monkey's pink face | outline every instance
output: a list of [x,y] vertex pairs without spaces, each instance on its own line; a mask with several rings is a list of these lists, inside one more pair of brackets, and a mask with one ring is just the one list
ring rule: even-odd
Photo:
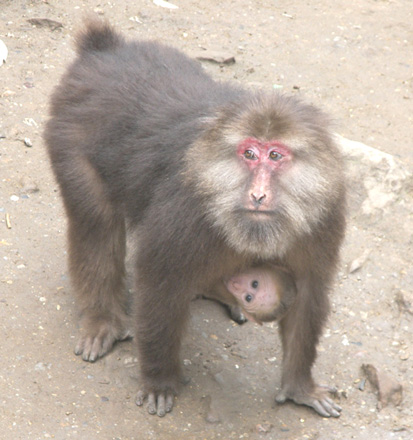
[[273,314],[273,313],[279,305],[281,300],[278,286],[268,269],[253,268],[233,276],[226,282],[226,286],[229,291],[234,297],[248,319],[261,324],[260,316]]
[[248,168],[252,176],[251,182],[245,203],[246,210],[255,213],[269,213],[274,209],[275,195],[272,189],[273,185],[271,183],[272,179],[280,173],[282,168],[292,160],[292,154],[289,148],[281,142],[275,140],[263,142],[255,138],[250,137],[240,142],[237,148],[237,154],[240,159]]

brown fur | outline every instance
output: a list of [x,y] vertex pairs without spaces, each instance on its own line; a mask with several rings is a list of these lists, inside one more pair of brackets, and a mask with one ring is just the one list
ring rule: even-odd
[[[75,350],[86,360],[93,361],[107,352],[115,341],[130,335],[124,288],[125,231],[139,234],[135,257],[136,307],[133,318],[136,327],[143,388],[136,401],[140,405],[148,395],[150,412],[163,415],[172,409],[173,396],[178,390],[181,374],[179,350],[193,292],[207,291],[220,280],[255,264],[269,263],[284,267],[293,275],[297,288],[297,299],[279,324],[284,352],[281,394],[276,399],[283,401],[288,398],[314,407],[322,415],[338,415],[337,408],[313,382],[311,368],[316,357],[316,347],[329,310],[328,291],[337,264],[339,248],[344,233],[345,191],[341,157],[328,131],[326,117],[316,109],[293,98],[274,94],[252,93],[228,84],[215,82],[197,64],[175,49],[153,42],[126,43],[109,25],[91,22],[78,39],[78,56],[63,77],[51,100],[51,118],[46,127],[45,138],[54,171],[61,189],[69,224],[69,267],[81,315],[81,336]],[[270,188],[275,204],[266,218],[256,219],[242,211],[253,178],[241,164],[236,154],[237,143],[250,136],[263,140],[279,139],[290,148],[293,156],[292,165],[272,174]]]

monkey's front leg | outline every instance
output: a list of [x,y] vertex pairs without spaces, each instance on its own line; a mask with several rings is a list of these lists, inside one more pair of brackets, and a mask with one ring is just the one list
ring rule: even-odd
[[141,283],[139,290],[137,317],[137,342],[139,355],[142,385],[136,399],[136,404],[141,407],[147,398],[147,409],[150,414],[156,414],[161,417],[172,410],[175,397],[183,380],[181,369],[180,358],[181,337],[187,320],[190,298],[185,295],[181,295],[172,289],[162,291],[159,287],[155,288],[144,287]]
[[[77,296],[77,304],[80,314],[80,336],[75,348],[75,354],[82,356],[83,360],[93,362],[107,353],[116,341],[125,339],[132,336],[131,325],[131,320],[127,313],[127,300],[124,290],[125,227],[123,218],[115,213],[111,216],[110,205],[106,206],[106,216],[100,216],[96,214],[101,209],[89,202],[88,211],[79,209],[68,209],[69,229],[69,267],[72,280]],[[77,181],[81,181],[85,177],[81,175]],[[78,206],[84,206],[79,201]]]
[[316,348],[329,308],[327,293],[322,289],[316,292],[312,290],[308,283],[304,282],[299,287],[298,298],[287,314],[280,322],[280,331],[283,347],[283,359],[282,382],[281,390],[276,398],[277,403],[283,403],[287,400],[291,400],[298,404],[310,406],[319,414],[324,417],[340,417],[341,408],[327,395],[334,390],[329,387],[315,384],[310,371],[316,357]]

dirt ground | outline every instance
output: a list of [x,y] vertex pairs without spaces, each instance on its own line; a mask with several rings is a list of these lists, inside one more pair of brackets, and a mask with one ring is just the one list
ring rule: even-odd
[[[261,0],[172,0],[178,9],[159,7],[151,0],[83,0],[0,0],[0,37],[9,49],[7,63],[0,67],[0,325],[2,352],[0,359],[0,439],[287,439],[413,439],[413,264],[413,181],[411,177],[413,158],[412,128],[413,110],[413,8],[410,0],[317,0],[304,2]],[[137,363],[131,340],[119,344],[108,356],[91,365],[72,354],[77,333],[75,310],[66,265],[65,220],[56,184],[52,176],[41,135],[47,116],[49,95],[69,61],[73,58],[73,34],[81,26],[82,18],[91,12],[109,20],[131,38],[160,39],[192,55],[235,56],[235,64],[202,63],[215,78],[299,95],[331,112],[339,134],[375,148],[344,142],[350,177],[350,208],[348,232],[332,297],[333,311],[319,347],[319,356],[313,371],[318,381],[338,387],[336,399],[344,409],[339,419],[323,419],[310,409],[289,404],[275,405],[274,398],[280,379],[281,353],[276,324],[259,326],[249,323],[240,327],[229,320],[217,304],[207,301],[194,301],[190,327],[183,349],[184,371],[191,379],[177,400],[173,413],[160,420],[133,403],[138,386]],[[362,364],[372,364],[403,386],[403,401],[379,406],[377,393],[362,370]],[[59,22],[62,26],[35,26],[27,20],[44,17]]]

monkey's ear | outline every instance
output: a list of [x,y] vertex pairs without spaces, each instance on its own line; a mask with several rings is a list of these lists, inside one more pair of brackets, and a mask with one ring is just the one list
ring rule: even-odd
[[224,282],[228,290],[233,294],[240,294],[242,291],[242,284],[240,280],[239,280],[237,276],[234,276],[230,278],[225,280],[224,281]]

